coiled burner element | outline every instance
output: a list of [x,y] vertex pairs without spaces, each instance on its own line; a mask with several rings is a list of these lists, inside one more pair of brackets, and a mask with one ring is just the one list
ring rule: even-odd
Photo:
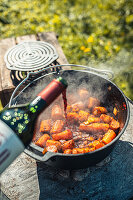
[[22,43],[20,43],[18,44],[9,49],[6,53],[4,57],[5,62],[8,69],[12,70],[25,71],[33,71],[38,70],[44,68],[54,62],[58,57],[58,55],[54,46],[46,42],[38,41],[26,41]]

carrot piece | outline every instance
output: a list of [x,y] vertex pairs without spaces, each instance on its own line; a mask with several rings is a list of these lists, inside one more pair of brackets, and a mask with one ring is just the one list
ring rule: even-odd
[[87,121],[83,122],[85,125],[90,125],[88,124],[100,122],[100,118],[99,117],[95,117],[92,115],[88,117]]
[[95,145],[95,149],[98,149],[104,146],[104,143],[100,142],[99,143]]
[[118,112],[119,111],[115,108],[117,107],[114,107],[113,112],[114,115],[116,116]]
[[80,101],[76,103],[71,105],[72,109],[72,112],[77,112],[82,109],[83,110],[85,106],[84,105],[82,101]]
[[95,107],[93,110],[93,114],[96,115],[107,113],[107,109],[104,107]]
[[44,148],[42,153],[44,154],[48,151],[46,150],[48,149]]
[[74,140],[73,139],[71,140],[66,141],[63,145],[62,143],[62,150],[65,151],[67,149],[73,149],[75,144],[74,145]]
[[102,140],[103,143],[106,144],[110,143],[116,136],[116,134],[113,130],[109,129],[107,133],[106,132]]
[[120,123],[114,119],[113,118],[110,124],[110,129],[114,130],[114,131],[118,129],[119,127],[120,129]]
[[100,119],[104,122],[109,124],[113,118],[110,116],[105,114],[101,114]]
[[67,120],[71,123],[78,122],[79,121],[79,117],[78,113],[74,112],[70,112],[68,113],[67,114]]
[[84,148],[85,153],[86,153],[90,152],[90,148],[86,147],[87,148]]
[[70,149],[66,149],[64,152],[64,154],[72,154],[72,150]]
[[85,153],[85,149],[83,148],[77,148],[77,152],[80,153]]
[[89,94],[89,93],[84,87],[82,90],[81,88],[78,92],[79,95],[82,100],[84,100],[88,98]]
[[53,145],[57,147],[58,150],[62,149],[61,148],[61,143],[58,141],[51,140],[47,140],[46,145],[46,147]]
[[86,121],[88,119],[89,113],[83,110],[80,110],[78,114],[79,114],[79,121],[82,122]]
[[85,153],[85,149],[83,148],[75,148],[72,150],[72,154],[76,154]]
[[89,152],[91,152],[95,150],[95,147],[93,147],[89,149]]
[[63,118],[63,113],[61,107],[59,105],[55,104],[52,108],[51,117],[54,121],[55,120],[63,119],[64,117]]
[[56,141],[61,140],[71,140],[73,138],[73,134],[72,134],[71,130],[68,129],[64,131],[59,133],[55,134],[52,135],[53,140],[58,140]]
[[105,145],[101,142],[97,140],[96,139],[93,143],[92,141],[92,145],[93,145],[95,149],[98,149],[104,146]]
[[73,149],[72,150],[72,154],[78,154],[77,149],[75,148]]
[[37,145],[41,147],[45,147],[46,141],[51,138],[50,137],[48,134],[45,134],[39,138],[35,143]]
[[55,145],[51,145],[51,146],[46,147],[46,150],[50,152],[56,152],[54,153],[58,152],[58,150],[56,146]]
[[95,150],[95,147],[100,143],[98,142],[100,141],[96,140],[94,141],[90,143],[89,143],[88,147],[90,148],[94,148]]
[[93,97],[90,97],[88,101],[88,108],[91,109],[96,106],[99,106],[100,105],[100,101],[97,99]]
[[86,126],[83,122],[81,125],[80,123],[79,129],[80,131],[84,131],[89,132],[96,133],[100,131],[101,132],[102,131],[103,132],[107,132],[109,128],[109,124],[99,123],[94,123],[87,125]]
[[41,121],[40,128],[40,132],[49,132],[51,128],[51,121],[52,123],[51,119],[49,119]]
[[61,132],[63,130],[65,123],[63,120],[56,120],[53,124],[52,128],[51,129],[50,134],[53,134]]

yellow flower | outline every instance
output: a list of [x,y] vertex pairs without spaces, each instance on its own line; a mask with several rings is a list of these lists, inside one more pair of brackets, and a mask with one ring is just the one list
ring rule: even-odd
[[85,49],[85,46],[81,46],[80,49],[83,50]]
[[38,27],[38,32],[43,32],[44,30],[44,28],[42,27]]
[[58,15],[54,15],[54,17],[52,21],[52,22],[57,24],[60,23],[60,19]]
[[91,37],[88,37],[87,42],[92,43],[93,43],[94,39],[93,36],[89,36]]
[[104,50],[109,51],[109,46],[107,45],[103,47],[106,49]]
[[91,51],[91,49],[89,48],[85,48],[84,51],[86,53]]

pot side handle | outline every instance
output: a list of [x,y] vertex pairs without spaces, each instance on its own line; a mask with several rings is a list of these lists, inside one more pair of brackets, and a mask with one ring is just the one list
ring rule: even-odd
[[[107,80],[112,80],[114,77],[114,73],[112,71],[108,70],[101,70],[92,68],[89,70],[86,71],[94,72],[94,73],[99,75],[103,77],[104,78],[109,79]],[[92,71],[92,69],[93,69],[93,70]]]
[[103,77],[104,78],[109,79],[107,80],[112,80],[114,77],[114,73],[110,70],[103,70],[87,66],[83,65],[71,64],[64,64],[60,65],[56,65],[53,67],[59,67],[63,69],[63,67],[68,67],[66,66],[73,67],[74,67],[74,70],[76,66],[77,70],[83,70],[84,69],[86,71],[94,73]]
[[44,155],[41,153],[43,150],[44,149],[38,146],[33,143],[32,143],[28,146],[29,147],[25,149],[24,152],[29,156],[38,161],[45,162],[49,160],[51,158],[56,156],[57,155],[59,154],[57,152],[55,156],[55,153],[51,152],[46,152]]
[[[57,69],[58,69],[57,71],[63,70],[63,67],[65,67],[65,70],[67,66],[77,68],[77,70],[83,70],[88,71],[101,76],[104,78],[106,78],[110,80],[113,79],[114,75],[114,73],[112,71],[108,70],[101,70],[94,68],[83,65],[71,64],[61,64],[63,65],[59,65],[49,66],[43,69],[39,70],[40,71],[30,72],[28,73],[26,78],[21,81],[15,89],[12,94],[9,102],[8,107],[11,107],[13,103],[13,101],[15,97],[16,92],[19,91],[20,86],[33,76],[39,74],[43,72],[46,72],[46,75],[48,75],[46,71],[50,69],[54,70]],[[33,82],[31,81],[32,82],[27,85],[27,86],[31,84]],[[70,70],[70,69],[71,68],[67,69]]]

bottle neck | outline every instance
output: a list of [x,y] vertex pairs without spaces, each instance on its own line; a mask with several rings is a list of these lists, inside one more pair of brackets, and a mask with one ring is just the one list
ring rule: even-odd
[[47,107],[47,104],[45,100],[44,100],[39,96],[37,96],[29,105],[29,109],[30,113],[35,114],[35,117],[37,115]]

